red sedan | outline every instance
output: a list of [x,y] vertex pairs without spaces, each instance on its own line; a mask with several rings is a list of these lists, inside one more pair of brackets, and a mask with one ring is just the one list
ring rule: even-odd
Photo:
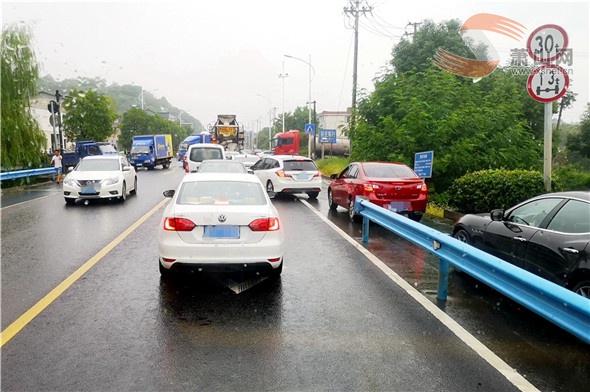
[[330,175],[331,181],[328,190],[328,198],[330,209],[334,210],[340,206],[348,209],[350,220],[354,221],[358,216],[354,208],[356,196],[364,197],[373,203],[387,209],[407,216],[416,221],[420,221],[426,209],[428,194],[428,189],[423,179],[417,176],[411,168],[402,163],[374,162],[352,162],[341,173]]

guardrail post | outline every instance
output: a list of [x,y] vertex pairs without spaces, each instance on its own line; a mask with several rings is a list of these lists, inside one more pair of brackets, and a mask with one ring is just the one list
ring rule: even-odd
[[442,301],[446,301],[448,293],[448,285],[449,265],[448,261],[439,257],[439,282],[437,295],[437,299]]
[[368,243],[369,241],[369,231],[370,219],[365,216],[363,216],[362,229],[362,234],[363,242]]

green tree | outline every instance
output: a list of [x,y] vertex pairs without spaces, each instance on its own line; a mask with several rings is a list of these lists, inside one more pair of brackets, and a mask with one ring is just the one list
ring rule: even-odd
[[28,28],[12,25],[3,30],[1,40],[1,122],[2,126],[1,139],[1,164],[2,170],[10,170],[18,168],[33,168],[42,166],[46,159],[42,151],[46,144],[46,138],[39,125],[32,116],[30,104],[37,96],[36,81],[39,75],[39,69],[34,53],[31,48],[31,36]]
[[95,91],[89,91],[74,90],[63,101],[64,115],[63,126],[66,137],[71,141],[91,140],[98,141],[105,141],[108,137],[114,133],[113,128],[114,122],[118,117],[115,111],[113,102],[109,97],[100,94]]
[[569,151],[577,153],[583,158],[587,158],[590,159],[590,103],[588,103],[585,111],[582,115],[579,130],[580,132],[569,135],[566,145]]
[[517,92],[520,88],[518,80],[508,73],[496,72],[477,83],[440,70],[432,65],[427,71],[388,75],[376,84],[373,94],[359,103],[360,120],[353,134],[352,159],[398,161],[412,166],[415,152],[434,150],[434,159],[432,183],[437,192],[442,192],[452,184],[453,180],[470,171],[492,168],[523,169],[538,169],[542,163],[542,141],[535,139],[522,113],[522,103]]

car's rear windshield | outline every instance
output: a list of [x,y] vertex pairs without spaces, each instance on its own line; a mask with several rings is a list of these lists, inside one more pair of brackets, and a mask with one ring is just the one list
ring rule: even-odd
[[198,147],[200,148],[193,148],[190,152],[189,159],[194,162],[200,162],[207,159],[223,159],[222,150],[217,148]]
[[190,205],[262,205],[266,204],[266,198],[261,184],[256,182],[232,181],[196,181],[192,182],[186,182],[181,186],[177,200],[177,204]]
[[408,167],[404,165],[388,164],[364,164],[363,166],[365,173],[367,177],[376,178],[418,178],[414,171]]
[[216,160],[212,161],[208,161],[202,162],[198,169],[199,173],[213,172],[214,173],[247,173],[245,166],[240,162],[234,162],[226,160]]
[[284,170],[287,171],[317,171],[317,167],[313,161],[309,160],[287,160],[289,161],[284,161]]

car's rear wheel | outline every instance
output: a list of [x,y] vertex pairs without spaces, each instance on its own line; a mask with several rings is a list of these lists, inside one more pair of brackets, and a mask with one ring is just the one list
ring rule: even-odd
[[332,210],[336,210],[338,206],[334,201],[333,198],[333,196],[331,188],[328,188],[328,198],[329,208]]
[[355,207],[355,199],[354,197],[350,197],[349,201],[349,205],[348,212],[349,218],[352,223],[356,222],[359,220],[359,216],[356,212]]
[[590,280],[585,280],[581,282],[580,282],[574,286],[573,291],[578,294],[586,298],[590,298]]
[[66,198],[68,197],[64,198],[66,203],[66,204],[71,205],[75,204],[75,199],[73,198]]
[[268,180],[266,184],[266,188],[267,192],[274,192],[274,187],[272,181]]
[[309,192],[307,193],[309,198],[312,199],[317,199],[317,198],[319,194],[319,192]]
[[132,190],[131,189],[130,194],[135,195],[137,194],[137,177],[135,177],[134,182],[134,186]]
[[453,233],[453,237],[461,241],[466,243],[471,244],[471,240],[469,235],[466,230],[462,229],[460,229]]
[[121,202],[125,202],[127,197],[126,183],[124,182],[123,182],[121,192],[121,196],[120,194],[119,199]]
[[409,218],[417,222],[420,222],[423,216],[423,214],[410,213],[409,216]]

